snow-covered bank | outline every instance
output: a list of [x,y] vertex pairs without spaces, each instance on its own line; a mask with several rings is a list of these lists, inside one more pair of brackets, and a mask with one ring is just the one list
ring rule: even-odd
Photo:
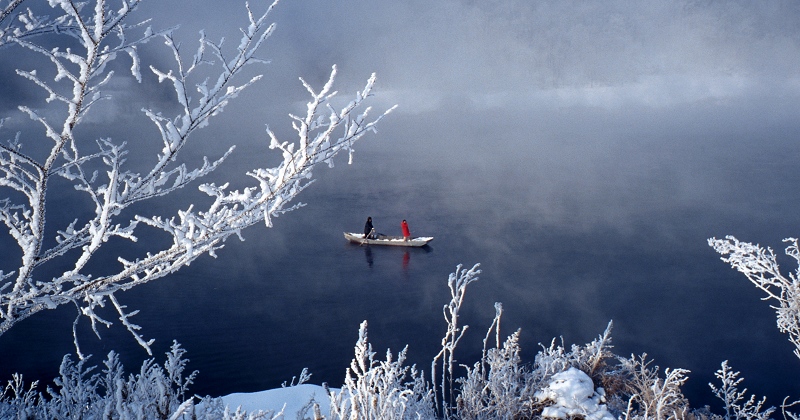
[[[536,399],[546,405],[551,404],[542,411],[542,417],[564,419],[579,415],[585,415],[587,419],[604,420],[613,420],[614,416],[609,413],[605,404],[605,393],[602,388],[596,388],[587,374],[573,367],[553,376],[547,387],[536,394]],[[323,418],[330,418],[330,400],[324,388],[318,385],[302,384],[296,386],[286,387],[250,393],[235,393],[220,397],[233,413],[237,409],[251,413],[262,411],[283,412],[284,418],[288,419],[313,417],[312,401],[318,404]],[[340,389],[330,389],[338,393]],[[304,410],[303,416],[297,415]]]
[[[277,413],[283,409],[284,417],[288,419],[296,418],[296,414],[307,406],[311,400],[319,404],[320,411],[326,418],[330,418],[330,402],[324,387],[317,385],[302,384],[294,386],[249,393],[234,393],[221,397],[224,403],[233,411],[238,407],[247,412],[266,411],[271,410]],[[309,413],[314,413],[310,409]]]

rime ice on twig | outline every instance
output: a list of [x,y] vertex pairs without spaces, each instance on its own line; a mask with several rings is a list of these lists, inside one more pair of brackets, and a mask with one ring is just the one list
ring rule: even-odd
[[[30,51],[55,68],[54,81],[47,80],[35,70],[17,70],[19,75],[43,89],[50,105],[46,113],[28,106],[19,108],[43,130],[50,152],[40,161],[22,151],[20,135],[0,146],[0,187],[16,191],[15,198],[0,199],[0,218],[19,245],[23,258],[18,270],[0,272],[0,335],[22,320],[42,310],[73,302],[95,327],[110,324],[95,311],[110,301],[121,322],[149,353],[150,341],[143,338],[131,318],[136,312],[119,303],[114,293],[166,276],[207,253],[214,257],[227,238],[260,221],[271,227],[272,218],[298,207],[292,201],[311,181],[313,167],[319,163],[332,164],[332,158],[343,150],[352,155],[352,144],[374,128],[384,114],[369,120],[369,108],[357,112],[374,87],[374,74],[349,105],[337,111],[330,103],[336,68],[318,94],[308,83],[302,83],[312,96],[305,117],[291,116],[299,138],[294,141],[280,141],[268,130],[270,147],[281,151],[284,159],[275,167],[255,168],[246,173],[255,185],[231,192],[227,185],[203,184],[198,188],[213,198],[206,209],[187,204],[175,217],[166,218],[147,215],[123,216],[123,211],[135,203],[167,195],[194,182],[214,171],[234,151],[232,146],[223,155],[192,168],[175,160],[195,132],[204,127],[243,91],[259,81],[260,75],[238,82],[244,68],[264,61],[255,56],[275,28],[266,21],[277,0],[259,14],[246,5],[247,26],[241,29],[241,40],[232,52],[201,34],[197,50],[187,62],[171,30],[154,31],[142,23],[126,23],[141,0],[95,1],[91,5],[71,0],[54,0],[49,3],[58,16],[52,19],[21,8],[19,2],[6,3],[0,15],[0,45]],[[131,57],[131,75],[140,82],[142,78],[137,48],[156,38],[163,39],[174,60],[173,69],[149,68],[159,81],[170,84],[180,110],[171,118],[154,109],[144,109],[163,145],[155,154],[155,162],[144,172],[133,172],[126,167],[127,144],[109,139],[84,139],[75,135],[75,128],[82,123],[94,104],[106,98],[103,90],[115,76],[109,64],[120,56]],[[54,246],[45,237],[47,191],[54,175],[66,179],[94,207],[94,215],[57,228]],[[137,242],[137,226],[146,225],[166,233],[172,240],[170,245],[135,258],[120,258],[116,273],[98,275],[86,270],[105,243],[113,238]],[[42,32],[69,38],[80,47],[46,49],[35,42]],[[53,278],[41,278],[36,269],[53,261],[69,267]],[[217,71],[216,78],[205,79],[209,71]],[[93,170],[102,165],[104,172]]]
[[709,384],[715,396],[722,400],[724,404],[725,414],[724,419],[763,420],[767,420],[774,411],[774,407],[765,408],[766,397],[757,401],[755,395],[751,395],[750,398],[745,400],[747,389],[739,391],[738,386],[744,379],[738,377],[741,372],[734,372],[728,365],[727,360],[722,362],[721,367],[715,374],[716,378],[720,380],[721,384],[719,389],[709,382]]
[[367,339],[367,324],[365,320],[359,328],[359,338],[355,347],[355,356],[346,372],[345,382],[339,392],[329,391],[331,411],[331,419],[380,419],[384,420],[429,419],[435,418],[433,410],[433,391],[428,388],[422,372],[418,371],[415,366],[404,366],[407,347],[397,354],[397,359],[393,360],[392,352],[387,349],[385,362],[377,360]]
[[800,249],[796,238],[784,238],[784,242],[789,244],[784,253],[798,263],[798,268],[786,276],[782,274],[773,251],[770,247],[765,248],[755,244],[740,241],[732,236],[726,236],[725,239],[712,238],[708,240],[709,245],[722,255],[721,259],[746,276],[749,281],[767,295],[762,299],[772,301],[777,317],[777,325],[780,331],[789,335],[789,339],[795,346],[794,354],[800,359]]
[[453,385],[455,381],[454,370],[455,363],[454,352],[460,340],[468,329],[467,325],[460,327],[458,323],[459,313],[465,294],[467,285],[478,280],[478,275],[482,272],[479,268],[480,264],[476,264],[470,269],[464,269],[460,263],[455,272],[450,274],[448,281],[451,297],[450,302],[443,307],[443,313],[447,326],[447,331],[442,340],[442,349],[434,358],[431,364],[431,381],[437,381],[436,368],[440,361],[442,365],[441,381],[439,392],[434,394],[436,407],[441,410],[441,416],[449,417],[455,401]]

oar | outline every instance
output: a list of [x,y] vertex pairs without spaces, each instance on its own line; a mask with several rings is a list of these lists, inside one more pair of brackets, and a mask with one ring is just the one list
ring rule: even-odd
[[368,236],[371,236],[375,231],[374,227],[370,232],[369,234],[365,234],[363,239],[360,245],[363,246],[364,244],[368,244],[367,241],[368,240]]

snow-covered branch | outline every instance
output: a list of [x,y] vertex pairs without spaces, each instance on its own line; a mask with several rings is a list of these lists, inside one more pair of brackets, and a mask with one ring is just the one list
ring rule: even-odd
[[722,255],[721,259],[735,269],[746,276],[749,281],[767,295],[761,299],[770,301],[777,314],[777,325],[780,331],[789,335],[789,339],[795,346],[795,355],[800,359],[800,250],[797,239],[793,238],[783,239],[789,244],[784,252],[799,265],[795,272],[790,272],[786,276],[781,271],[773,251],[770,247],[764,248],[759,245],[740,241],[731,235],[723,239],[712,238],[708,240],[709,245]]
[[[247,26],[241,29],[241,42],[231,51],[201,34],[197,50],[187,58],[171,30],[155,31],[141,23],[126,24],[141,0],[94,0],[88,3],[69,0],[52,0],[48,2],[58,18],[41,17],[20,6],[23,2],[7,3],[1,21],[6,51],[29,52],[41,58],[42,66],[53,66],[56,75],[50,81],[38,70],[17,70],[21,77],[46,92],[45,110],[23,107],[19,109],[44,131],[44,144],[34,145],[38,157],[44,149],[46,156],[38,160],[23,152],[19,134],[0,148],[0,187],[19,193],[0,200],[0,218],[21,249],[22,261],[18,270],[0,272],[0,334],[35,313],[69,303],[78,305],[81,314],[90,319],[93,327],[110,324],[97,311],[110,301],[121,322],[148,351],[151,341],[144,339],[130,318],[137,313],[119,302],[115,293],[166,276],[205,254],[215,255],[229,236],[240,235],[243,228],[262,222],[271,227],[273,218],[299,206],[290,202],[312,182],[312,169],[319,163],[332,164],[332,158],[345,149],[352,157],[353,145],[392,109],[372,119],[364,105],[375,84],[374,74],[350,104],[338,110],[331,103],[336,68],[318,94],[309,84],[302,82],[311,95],[305,118],[292,117],[299,138],[280,141],[272,131],[267,130],[270,148],[279,150],[284,159],[275,167],[254,168],[246,172],[254,184],[241,190],[229,191],[228,185],[202,184],[198,188],[213,199],[204,209],[186,202],[176,216],[128,215],[132,204],[165,196],[201,179],[219,167],[234,150],[233,144],[222,156],[195,164],[178,162],[178,157],[198,129],[204,128],[244,90],[253,86],[262,76],[240,79],[246,66],[265,62],[256,55],[275,28],[268,20],[277,0],[260,13],[246,4]],[[156,37],[162,38],[173,60],[172,69],[149,67],[159,82],[167,82],[174,92],[179,111],[171,117],[156,109],[143,109],[143,116],[151,121],[162,144],[151,165],[142,172],[129,169],[127,143],[109,138],[85,139],[74,133],[94,104],[109,97],[104,91],[115,75],[108,65],[120,56],[131,57],[131,76],[142,82],[137,49]],[[170,244],[134,258],[118,258],[119,266],[109,273],[91,273],[87,269],[111,238],[137,242],[141,226],[158,229],[172,239]],[[95,211],[88,217],[74,219],[69,225],[45,228],[49,186],[55,176],[68,181]],[[80,48],[44,48],[34,35],[48,32],[66,38]],[[55,262],[69,268],[57,275],[44,275],[40,267]],[[217,72],[213,83],[207,83],[209,73]],[[50,232],[55,233],[55,242],[48,239]]]

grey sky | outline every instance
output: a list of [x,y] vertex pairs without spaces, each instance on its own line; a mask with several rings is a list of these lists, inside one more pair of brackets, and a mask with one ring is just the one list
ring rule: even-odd
[[[259,111],[273,127],[287,126],[281,120],[288,110],[299,110],[305,94],[296,79],[301,76],[318,85],[323,82],[332,64],[340,65],[339,89],[343,98],[355,91],[372,71],[378,74],[377,102],[385,107],[400,104],[394,118],[387,121],[384,136],[392,136],[414,124],[424,123],[428,134],[417,147],[452,147],[451,154],[468,153],[462,145],[470,140],[453,134],[481,118],[480,126],[497,139],[493,150],[513,154],[524,143],[546,142],[537,132],[559,131],[559,127],[550,125],[549,114],[565,109],[606,110],[623,116],[629,108],[657,113],[697,106],[705,111],[726,112],[738,107],[758,124],[765,118],[794,118],[792,110],[800,92],[800,6],[796,2],[630,1],[587,2],[577,1],[392,1],[289,0],[280,3],[273,16],[278,28],[263,56],[273,60],[265,70],[268,79],[253,89],[236,111],[250,122]],[[185,14],[178,2],[162,1],[144,5],[143,12],[155,10],[157,26],[182,25],[180,34],[191,43],[198,28],[205,28],[213,38],[222,35],[220,19],[229,25],[241,23],[242,12],[234,2],[202,1]],[[638,121],[624,120],[619,123],[638,125]],[[225,32],[230,40],[236,40],[235,33]],[[391,142],[410,140],[401,136]],[[573,125],[581,125],[577,114]]]
[[[479,106],[526,106],[532,101],[546,101],[553,104],[615,106],[628,101],[654,106],[788,90],[797,93],[800,64],[800,7],[794,2],[609,1],[605,2],[547,1],[384,1],[298,0],[281,2],[273,16],[279,27],[264,55],[274,60],[267,74],[288,81],[302,75],[309,80],[321,80],[332,63],[341,66],[342,81],[358,81],[373,71],[379,73],[381,100],[398,103],[409,113],[436,110],[448,95],[466,99]],[[181,37],[192,38],[198,28],[204,27],[214,37],[222,35],[220,20],[229,25],[241,22],[242,11],[235,2],[196,1],[188,13],[180,2],[162,1],[144,5],[142,11],[156,10],[156,25],[181,24]]]
[[[402,105],[398,112],[409,114],[444,112],[456,101],[480,109],[532,109],[535,105],[613,107],[629,104],[651,107],[776,95],[797,95],[800,83],[800,7],[796,2],[630,1],[587,2],[577,1],[445,1],[287,0],[279,4],[273,16],[278,28],[262,55],[273,62],[265,70],[269,80],[254,88],[245,107],[285,109],[287,100],[304,98],[297,76],[321,84],[332,64],[339,65],[342,94],[354,91],[371,72],[379,73],[378,102]],[[203,1],[183,2],[163,0],[144,3],[140,15],[154,15],[154,27],[180,26],[179,37],[192,48],[198,30],[202,28],[213,38],[226,36],[231,46],[239,39],[235,28],[244,23],[244,8],[237,1]],[[5,90],[2,102],[22,94],[16,84]],[[265,2],[255,1],[253,8],[263,7]]]

